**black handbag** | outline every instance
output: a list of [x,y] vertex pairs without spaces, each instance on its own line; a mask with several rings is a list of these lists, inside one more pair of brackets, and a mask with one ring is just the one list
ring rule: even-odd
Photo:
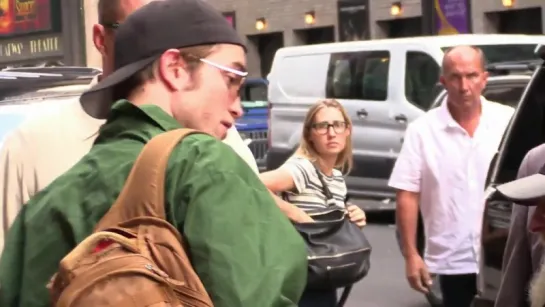
[[326,197],[327,209],[314,213],[309,214],[315,221],[310,223],[293,223],[307,244],[308,256],[308,274],[307,287],[311,289],[321,289],[346,288],[338,306],[342,306],[346,300],[353,284],[359,281],[368,274],[370,267],[370,258],[372,247],[361,229],[349,220],[346,211],[335,206],[332,195],[320,171],[315,167]]

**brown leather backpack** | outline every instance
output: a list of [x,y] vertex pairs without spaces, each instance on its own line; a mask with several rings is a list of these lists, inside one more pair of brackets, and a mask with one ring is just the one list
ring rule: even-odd
[[213,307],[212,302],[199,278],[192,267],[184,248],[183,241],[179,232],[165,220],[164,202],[166,169],[171,151],[186,135],[198,132],[187,129],[179,129],[158,135],[146,144],[136,161],[118,198],[111,208],[99,222],[94,233],[83,241],[61,261],[59,270],[48,286],[50,290],[53,307],[81,307],[114,306],[133,307],[154,306]]

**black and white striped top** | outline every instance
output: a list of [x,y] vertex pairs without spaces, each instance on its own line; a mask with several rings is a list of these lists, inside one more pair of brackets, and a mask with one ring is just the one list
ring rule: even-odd
[[[281,168],[285,169],[291,174],[295,184],[295,191],[286,193],[287,201],[295,205],[308,212],[322,209],[327,207],[326,202],[326,198],[323,191],[323,188],[314,166],[308,159],[297,157],[291,157]],[[334,169],[332,176],[328,176],[322,173],[323,178],[327,185],[333,197],[336,207],[345,208],[345,201],[347,190],[345,181],[341,171]]]

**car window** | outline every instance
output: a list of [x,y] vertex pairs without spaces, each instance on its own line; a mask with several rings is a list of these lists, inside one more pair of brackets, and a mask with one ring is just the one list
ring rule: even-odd
[[245,83],[241,89],[240,97],[241,101],[267,101],[267,88],[268,88],[266,83],[258,82],[255,82],[251,83]]
[[372,51],[368,52],[360,52],[336,53],[331,55],[328,71],[328,76],[326,86],[326,98],[346,99],[369,100],[383,101],[387,99],[388,89],[388,80],[390,59],[390,55],[388,51]]
[[410,51],[406,55],[405,95],[408,101],[424,110],[427,110],[433,101],[434,93],[440,74],[440,67],[432,57],[425,53]]
[[515,86],[493,86],[485,89],[483,95],[487,100],[497,102],[515,108],[517,106],[526,86],[522,85]]
[[[486,87],[483,92],[483,95],[487,100],[497,102],[511,107],[516,108],[524,91],[526,87],[526,83],[521,82],[517,83],[497,83]],[[446,96],[446,91],[442,90],[438,96],[433,100],[434,102],[431,108],[434,108],[440,105]]]

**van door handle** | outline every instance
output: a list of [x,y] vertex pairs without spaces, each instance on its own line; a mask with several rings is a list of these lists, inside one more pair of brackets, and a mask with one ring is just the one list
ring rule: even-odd
[[401,114],[399,114],[394,117],[395,121],[396,121],[402,124],[406,124],[408,120],[406,116],[407,115]]
[[366,118],[368,116],[368,112],[364,109],[361,109],[356,112],[358,113],[356,113],[359,118],[362,119]]

